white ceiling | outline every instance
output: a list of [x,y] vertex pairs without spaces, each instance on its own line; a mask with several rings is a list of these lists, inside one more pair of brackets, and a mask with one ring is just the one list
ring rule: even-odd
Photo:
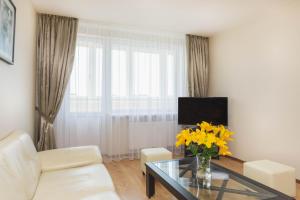
[[279,9],[282,5],[295,0],[32,0],[35,7],[38,12],[77,17],[82,19],[93,20],[108,24],[119,25],[151,30],[168,31],[184,33],[207,35],[211,35],[215,33],[235,26],[261,16],[270,10]]

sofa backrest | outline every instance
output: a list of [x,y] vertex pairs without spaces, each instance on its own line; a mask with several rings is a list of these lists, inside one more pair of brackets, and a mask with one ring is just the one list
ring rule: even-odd
[[35,193],[41,172],[41,168],[39,158],[36,150],[30,136],[24,132],[20,131],[14,131],[8,136],[0,141],[0,199],[28,200],[33,198]]

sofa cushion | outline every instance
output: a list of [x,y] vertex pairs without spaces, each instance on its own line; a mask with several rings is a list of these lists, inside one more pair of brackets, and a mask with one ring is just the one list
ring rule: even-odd
[[13,175],[4,163],[5,163],[4,159],[0,155],[0,199],[4,199],[23,200],[28,200],[24,186],[20,180],[20,178],[17,179],[13,178]]
[[41,171],[39,159],[35,148],[31,139],[29,135],[21,131],[15,131],[5,138],[0,141],[0,197],[4,199],[32,199],[36,189]]
[[120,199],[116,192],[110,191],[106,192],[103,192],[95,195],[91,195],[86,198],[82,199],[85,200],[120,200]]
[[50,150],[46,151],[38,152],[41,162],[41,167],[43,172],[45,171],[58,170],[70,168],[75,167],[79,167],[94,164],[98,164],[102,163],[102,159],[101,154],[98,147],[96,146],[84,146],[80,147],[65,148]]
[[[35,195],[33,200],[62,200],[96,199],[101,199],[96,197],[101,195],[104,192],[110,191],[114,191],[114,186],[110,176],[108,172],[103,164],[97,164],[93,165],[75,168],[53,171],[46,172],[41,175],[39,184]],[[108,196],[111,194],[107,194]]]

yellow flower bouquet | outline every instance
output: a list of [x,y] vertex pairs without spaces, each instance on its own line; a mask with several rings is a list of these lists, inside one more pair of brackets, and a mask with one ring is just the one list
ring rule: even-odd
[[177,141],[176,143],[176,147],[183,145],[187,146],[187,148],[195,157],[199,152],[204,157],[213,157],[219,155],[231,155],[227,142],[233,140],[231,137],[234,133],[227,129],[222,125],[215,126],[204,121],[202,123],[198,124],[196,130],[190,129],[185,129],[180,132],[176,137]]
[[214,157],[218,155],[231,155],[227,142],[233,140],[231,137],[234,133],[227,129],[222,125],[215,126],[204,121],[200,124],[197,124],[197,127],[194,129],[185,129],[180,132],[176,137],[177,141],[176,143],[176,147],[183,145],[187,146],[187,150],[191,151],[191,152],[196,158],[196,164],[197,168],[196,177],[201,180],[204,187],[210,188],[211,184],[211,174],[210,163],[211,157]]

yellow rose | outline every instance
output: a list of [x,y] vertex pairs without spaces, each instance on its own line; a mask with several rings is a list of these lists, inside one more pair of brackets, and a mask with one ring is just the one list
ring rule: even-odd
[[185,143],[185,139],[183,138],[179,138],[181,139],[178,139],[176,143],[176,147],[181,146],[179,145],[184,145]]
[[199,130],[200,129],[196,129],[196,131],[191,132],[191,139],[193,143],[197,143],[198,141],[198,137],[197,137],[199,133],[198,134]]
[[187,138],[189,138],[189,130],[182,130],[178,135],[177,133],[176,140],[177,138],[176,147],[177,147],[181,145],[184,145]]
[[216,142],[216,138],[214,134],[207,134],[205,145],[208,147],[206,148],[211,148],[212,144]]
[[197,140],[196,138],[197,142],[195,142],[199,145],[201,145],[205,143],[207,134],[205,132],[201,131],[199,131],[196,136]]
[[213,126],[212,130],[213,128],[213,132],[216,136],[220,131],[220,128],[216,126]]
[[231,155],[233,154],[229,151],[227,150],[229,149],[228,146],[221,146],[219,150],[219,155],[224,155],[222,156]]
[[201,131],[205,131],[208,132],[212,131],[213,127],[211,124],[204,121],[200,124]]
[[216,138],[216,145],[220,147],[224,146],[228,143],[227,142],[219,138]]
[[186,137],[185,144],[186,146],[190,146],[189,145],[192,141],[192,137],[189,135],[190,136]]

